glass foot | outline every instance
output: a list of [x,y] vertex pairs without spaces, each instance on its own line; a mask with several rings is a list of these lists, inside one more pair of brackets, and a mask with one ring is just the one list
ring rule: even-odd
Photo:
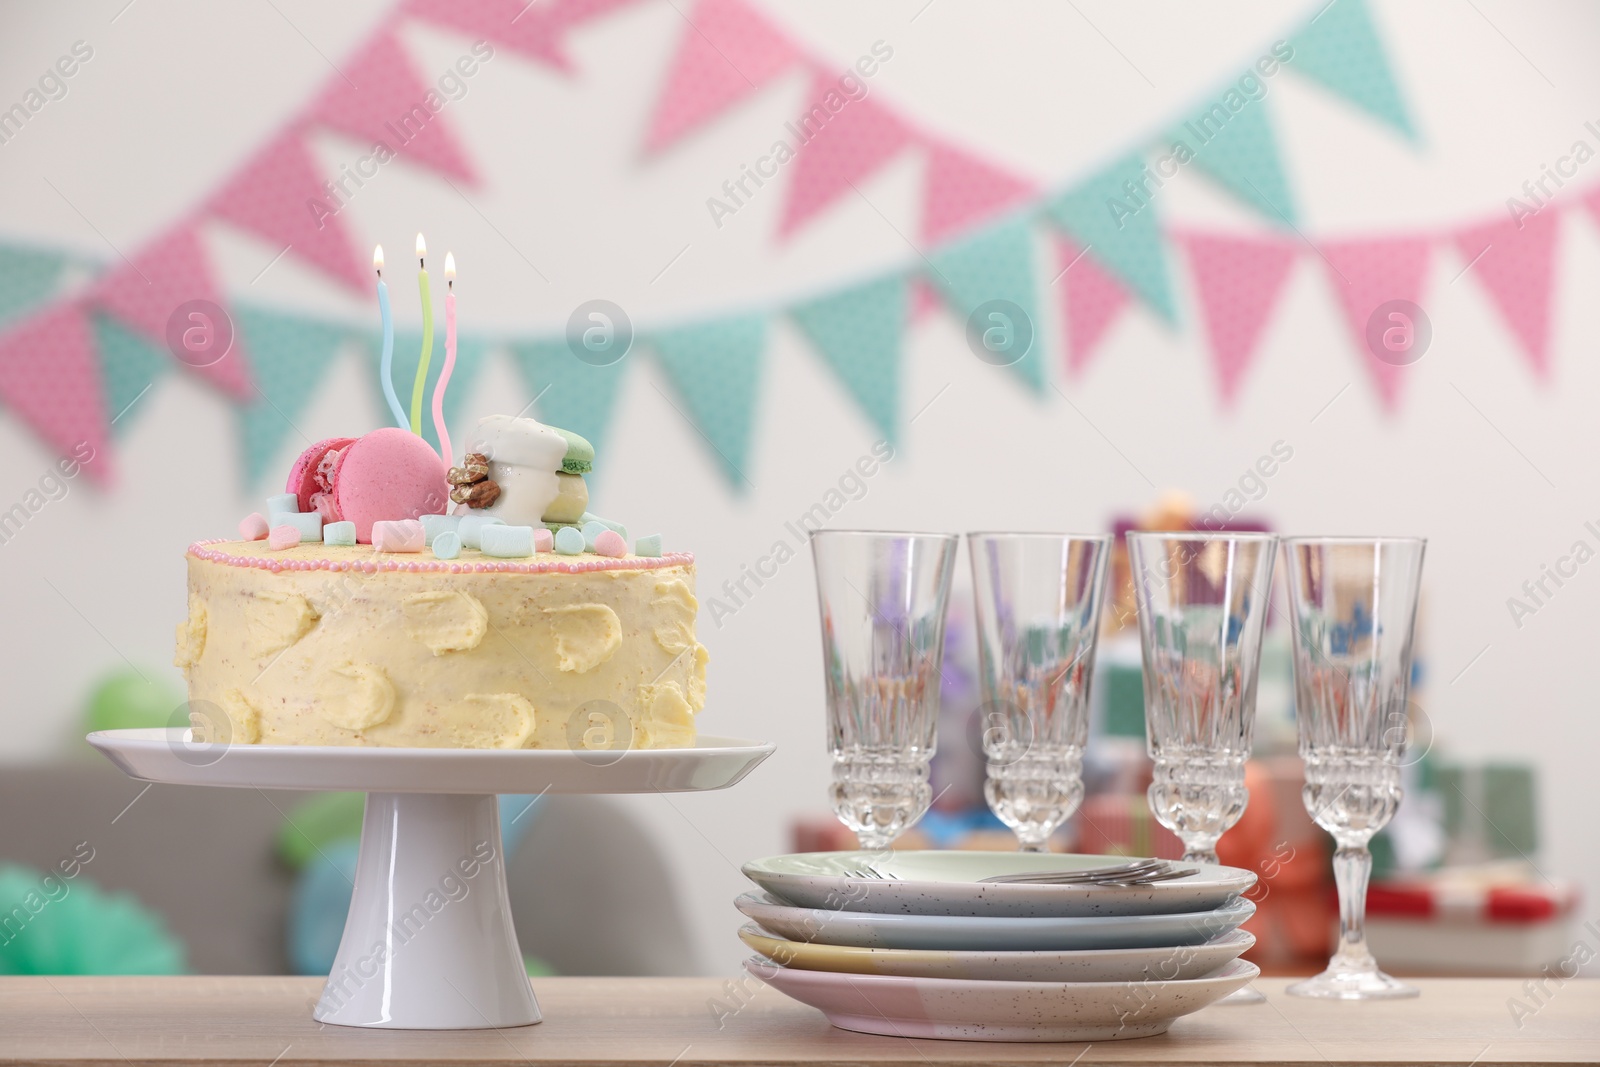
[[1252,986],[1247,985],[1226,996],[1215,1002],[1215,1004],[1229,1006],[1258,1004],[1267,1002],[1265,996]]
[[1286,993],[1296,996],[1331,999],[1356,1000],[1405,998],[1418,996],[1421,992],[1415,987],[1403,983],[1372,966],[1364,968],[1342,965],[1336,958],[1324,972],[1310,979],[1288,986]]

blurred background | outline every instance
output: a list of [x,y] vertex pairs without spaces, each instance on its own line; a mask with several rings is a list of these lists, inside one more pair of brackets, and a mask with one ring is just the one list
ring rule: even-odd
[[[103,765],[81,741],[89,727],[170,722],[183,704],[171,633],[185,611],[185,545],[234,531],[310,442],[382,426],[370,247],[384,244],[397,327],[396,378],[406,396],[422,330],[410,249],[423,232],[437,300],[446,250],[457,259],[461,354],[446,405],[458,443],[480,415],[527,410],[596,441],[592,509],[697,554],[709,686],[703,731],[775,741],[779,751],[732,794],[547,800],[511,810],[512,890],[529,965],[567,973],[736,973],[739,863],[763,854],[842,843],[827,809],[820,644],[804,528],[1113,530],[1201,521],[1290,533],[1412,534],[1428,537],[1406,806],[1379,846],[1372,942],[1393,973],[1535,972],[1594,942],[1600,865],[1587,788],[1600,738],[1585,668],[1600,602],[1600,495],[1593,492],[1596,306],[1600,237],[1600,14],[1573,2],[1046,3],[628,0],[205,3],[0,5],[0,573],[6,595],[0,711],[0,971],[317,972],[338,938],[360,799],[140,787]],[[1285,972],[1321,966],[1332,916],[1323,837],[1302,814],[1281,610],[1263,675],[1250,812],[1222,844],[1224,858],[1263,874],[1262,963]],[[1144,809],[1137,635],[1107,612],[1087,806],[1059,847],[1144,853],[1172,847]],[[939,808],[915,833],[931,844],[1008,847],[982,811],[968,595],[952,609]],[[193,300],[234,343],[220,361],[196,360],[169,326]],[[578,359],[567,333],[610,330],[606,359]]]

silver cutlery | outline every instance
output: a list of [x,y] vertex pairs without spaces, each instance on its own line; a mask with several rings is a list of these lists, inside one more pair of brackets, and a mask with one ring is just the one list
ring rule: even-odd
[[[979,880],[979,884],[1016,884],[1138,886],[1186,877],[1198,873],[1196,868],[1180,868],[1166,860],[1140,860],[1127,863],[1074,871],[1043,871],[993,876]],[[869,864],[862,864],[842,871],[843,876],[860,880],[898,881],[898,876],[886,874]]]

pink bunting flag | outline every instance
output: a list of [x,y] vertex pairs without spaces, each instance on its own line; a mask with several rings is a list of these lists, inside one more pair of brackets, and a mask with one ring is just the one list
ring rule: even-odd
[[367,291],[374,282],[370,267],[356,252],[339,218],[343,202],[323,185],[299,129],[290,129],[277,137],[239,169],[207,205],[211,214],[248,230],[291,255],[312,264],[356,290]]
[[1463,230],[1455,236],[1456,246],[1502,313],[1539,377],[1547,376],[1551,294],[1554,280],[1554,260],[1559,224],[1559,212],[1546,209],[1516,221],[1508,219]]
[[478,180],[461,146],[447,124],[444,113],[428,106],[431,96],[436,108],[443,98],[438,90],[420,81],[393,30],[382,30],[342,68],[344,74],[331,77],[323,94],[311,104],[309,119],[347,134],[368,146],[382,145],[425,166],[472,184]]
[[1393,330],[1407,330],[1416,326],[1404,310],[1392,307],[1396,300],[1416,305],[1421,297],[1430,258],[1430,242],[1425,236],[1329,243],[1319,248],[1329,268],[1329,279],[1344,313],[1362,362],[1372,375],[1385,409],[1396,410],[1404,368],[1424,353],[1408,353],[1401,348],[1391,350],[1384,338]]
[[1264,327],[1295,261],[1296,249],[1286,241],[1216,235],[1183,234],[1180,239],[1188,252],[1224,405],[1231,406]]
[[801,55],[787,38],[741,0],[703,0],[695,8],[683,32],[664,87],[656,103],[644,144],[651,153],[666,147],[797,65]]
[[[225,310],[224,298],[215,282],[196,225],[182,222],[175,230],[142,250],[132,262],[111,270],[93,288],[89,297],[95,304],[139,332],[159,348],[169,349],[168,325],[186,304],[202,300]],[[239,400],[253,399],[252,376],[238,331],[233,330],[231,346],[223,357],[205,365],[180,360],[187,368]]]
[[1053,284],[1059,289],[1063,316],[1067,337],[1067,367],[1069,374],[1075,377],[1082,373],[1107,330],[1130,298],[1123,285],[1101,268],[1096,260],[1070,239],[1059,236],[1056,240],[1060,269]]
[[104,486],[112,483],[113,469],[108,418],[92,330],[84,305],[75,301],[51,305],[15,324],[0,337],[0,399],[64,458],[75,459],[96,483]]
[[817,69],[804,112],[787,127],[797,154],[793,167],[794,172],[779,230],[786,237],[917,139],[911,128],[869,96],[852,97],[840,86],[838,78]]
[[910,322],[917,323],[923,321],[928,315],[943,305],[943,301],[938,292],[926,278],[914,277],[911,281],[907,314]]
[[1033,190],[1030,184],[959,149],[936,143],[931,146],[925,172],[921,235],[924,243],[933,243],[957,233],[1026,198]]
[[541,62],[564,72],[570,72],[573,66],[565,48],[568,31],[574,26],[638,0],[452,0],[409,0],[405,9],[407,13],[438,25],[449,27],[507,48],[523,57]]

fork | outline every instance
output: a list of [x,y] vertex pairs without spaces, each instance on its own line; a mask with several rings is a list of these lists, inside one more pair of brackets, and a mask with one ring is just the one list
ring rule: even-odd
[[[1068,885],[1077,884],[1123,886],[1142,885],[1184,877],[1197,873],[1195,869],[1175,868],[1170,861],[1153,859],[1069,872],[1029,872],[1018,874],[992,876],[979,880],[979,884],[1051,884]],[[897,876],[885,874],[868,863],[841,871],[843,876],[856,879],[890,881],[900,880]]]

